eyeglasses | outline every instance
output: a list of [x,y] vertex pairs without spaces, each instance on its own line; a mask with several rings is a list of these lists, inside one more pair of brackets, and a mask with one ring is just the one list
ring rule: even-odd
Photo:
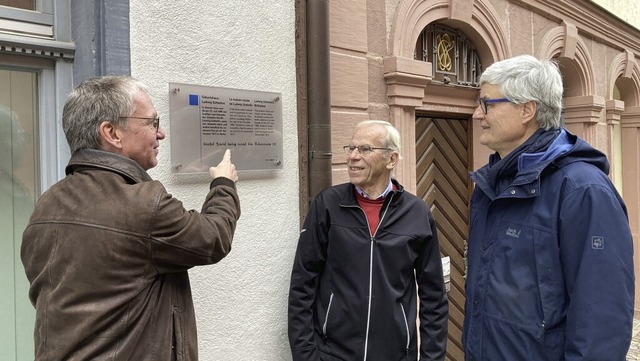
[[507,98],[499,98],[491,99],[479,98],[478,101],[479,105],[481,109],[486,116],[487,112],[487,108],[488,110],[487,104],[496,103],[506,102],[510,102],[512,101]]
[[372,147],[367,145],[359,146],[349,145],[345,145],[343,148],[346,154],[349,155],[355,150],[357,149],[360,155],[364,155],[364,156],[368,155],[374,150],[385,150],[389,151],[393,150],[392,148],[378,147]]
[[160,118],[158,117],[142,117],[126,116],[122,116],[124,117],[119,117],[120,119],[131,118],[135,119],[152,120],[152,121],[151,125],[155,128],[156,134],[159,130],[160,124]]

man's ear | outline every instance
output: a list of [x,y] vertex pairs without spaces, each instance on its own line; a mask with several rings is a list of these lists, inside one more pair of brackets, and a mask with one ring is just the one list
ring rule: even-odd
[[537,103],[534,101],[528,101],[528,102],[521,104],[523,105],[522,110],[522,120],[523,124],[526,124],[532,121],[534,121],[535,123],[537,111]]
[[99,133],[101,144],[105,150],[112,151],[122,149],[122,144],[119,132],[117,127],[111,123],[107,121],[103,121],[100,125],[99,129]]
[[390,155],[389,154],[389,159],[387,163],[387,169],[394,169],[396,166],[398,162],[399,158],[399,153],[396,151],[392,151]]

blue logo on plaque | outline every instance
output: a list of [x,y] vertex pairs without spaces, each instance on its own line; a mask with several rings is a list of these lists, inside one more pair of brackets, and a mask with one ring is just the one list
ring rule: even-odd
[[195,94],[189,94],[189,105],[195,105],[195,106],[199,105],[199,96]]

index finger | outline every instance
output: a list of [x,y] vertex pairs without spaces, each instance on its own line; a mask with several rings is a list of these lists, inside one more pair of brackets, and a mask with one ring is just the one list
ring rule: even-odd
[[226,149],[225,153],[223,157],[223,160],[228,160],[229,162],[231,157],[231,153],[230,149]]

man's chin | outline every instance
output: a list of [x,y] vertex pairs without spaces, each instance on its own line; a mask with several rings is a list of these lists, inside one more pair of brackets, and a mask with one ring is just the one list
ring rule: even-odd
[[158,165],[157,159],[155,159],[143,165],[141,165],[145,170],[146,171],[155,167]]
[[361,182],[362,184],[362,179],[359,177],[351,177],[350,175],[349,179],[350,183],[355,184],[353,185],[359,186]]
[[478,139],[478,143],[484,146],[487,146],[488,148],[488,145],[490,142],[487,137],[485,137],[482,135],[480,135]]

